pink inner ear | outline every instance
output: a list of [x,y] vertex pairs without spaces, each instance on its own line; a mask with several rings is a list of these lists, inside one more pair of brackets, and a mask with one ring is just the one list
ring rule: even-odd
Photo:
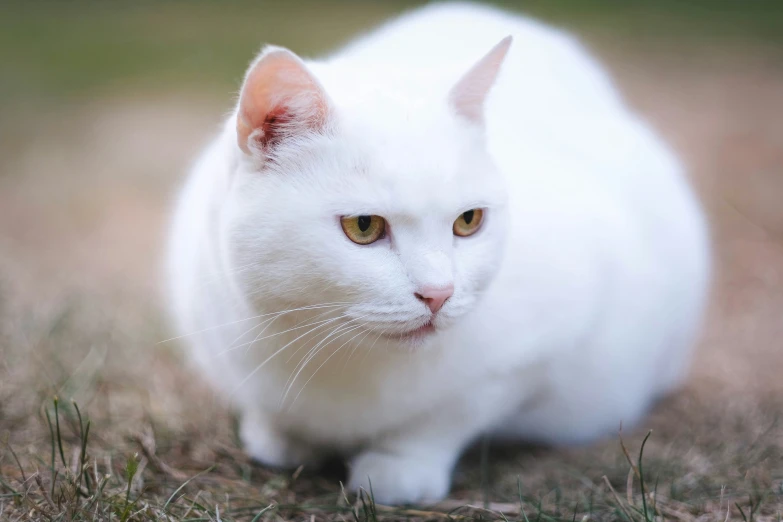
[[252,144],[256,143],[262,150],[266,150],[287,136],[318,129],[324,125],[327,105],[325,97],[320,87],[301,61],[291,52],[280,48],[264,53],[251,68],[247,75],[242,89],[237,120],[237,134],[238,144],[244,152],[250,154]]
[[290,128],[293,118],[287,108],[284,104],[273,108],[268,112],[265,119],[259,128],[262,132],[258,134],[257,141],[263,148],[267,148],[276,144],[283,136],[286,128]]

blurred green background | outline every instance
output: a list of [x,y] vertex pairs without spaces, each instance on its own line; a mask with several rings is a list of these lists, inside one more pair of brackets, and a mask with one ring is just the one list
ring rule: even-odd
[[[0,104],[5,105],[23,100],[57,103],[77,98],[89,98],[114,93],[148,91],[165,88],[221,93],[234,91],[247,63],[262,44],[267,42],[290,47],[306,57],[334,48],[359,31],[366,30],[396,12],[423,3],[412,1],[265,1],[124,1],[5,0],[0,7]],[[682,46],[708,46],[716,42],[777,48],[783,44],[783,2],[779,0],[522,0],[501,2],[495,4],[524,11],[561,25],[575,28],[598,44],[611,48],[618,41],[628,46],[673,53]]]

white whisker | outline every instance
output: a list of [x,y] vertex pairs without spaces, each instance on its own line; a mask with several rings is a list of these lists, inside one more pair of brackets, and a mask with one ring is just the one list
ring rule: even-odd
[[[350,320],[334,329],[306,353],[302,360],[298,363],[292,372],[292,376],[290,376],[286,383],[283,397],[281,400],[281,405],[295,380],[307,364],[316,356],[319,351],[319,347],[332,336],[338,333],[343,329],[350,326],[353,322],[360,320],[363,317],[359,317]],[[333,339],[326,346],[332,342],[337,338],[341,337],[345,332]]]
[[[304,344],[303,344],[297,348],[288,358],[285,362],[290,362],[299,352],[304,346]],[[342,314],[339,318],[343,318],[348,317],[346,314]],[[331,333],[334,330],[330,330]],[[337,325],[336,327],[340,326],[341,325]],[[318,316],[322,315],[324,314],[318,314],[320,315]],[[309,354],[309,349],[308,352]]]
[[[373,344],[374,345],[371,345],[370,349],[366,350],[364,355],[359,363],[358,367],[360,370],[370,352],[377,342],[384,334],[388,332],[388,329],[384,329],[379,332],[377,337]],[[384,338],[388,345],[388,338]]]
[[261,332],[251,341],[234,346],[222,351],[217,354],[219,356],[234,350],[247,346],[248,348],[257,342],[263,340],[279,336],[289,332],[316,325],[333,322],[341,318],[342,316],[339,317],[317,321],[294,327],[278,332],[277,332],[261,337],[261,335],[266,328]]
[[310,305],[298,308],[287,310],[267,313],[221,324],[186,334],[173,337],[158,342],[155,344],[160,344],[207,332],[215,329],[269,316],[290,313],[295,311],[321,309],[327,307],[335,307],[343,305],[348,305],[351,303],[345,302],[337,302],[335,303],[329,303],[318,305]]
[[[277,350],[263,361],[242,380],[232,391],[230,395],[232,395],[251,378],[272,359],[296,341],[309,334],[328,323],[324,323],[313,328],[307,332],[297,337]],[[333,321],[339,319],[338,317],[329,321]]]
[[[259,337],[273,324],[275,320],[282,316],[278,315],[271,319],[268,323],[252,342],[247,346],[245,353],[249,352],[249,351],[253,344],[259,340],[262,340],[267,338],[274,337],[276,334],[265,337]],[[313,317],[310,319],[317,319],[327,314],[333,313],[345,307],[339,307],[335,308],[332,308]],[[298,327],[287,330],[277,333],[282,334],[300,328],[317,324],[317,321],[302,325],[300,323],[296,323]]]
[[[289,408],[292,408],[295,403],[308,384],[315,376],[322,367],[337,353],[346,345],[352,341],[357,337],[362,334],[361,330],[359,333],[355,335],[345,342],[339,347],[323,361],[304,384],[291,403]],[[366,330],[363,338],[356,344],[360,344],[367,336],[372,331]],[[349,330],[349,332],[359,328],[364,328],[360,325],[353,329]],[[285,401],[285,395],[282,400]]]

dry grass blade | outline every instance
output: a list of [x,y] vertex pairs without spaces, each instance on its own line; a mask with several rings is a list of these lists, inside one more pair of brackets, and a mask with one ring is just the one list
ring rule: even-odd
[[208,473],[215,467],[213,466],[193,476],[188,479],[177,488],[165,502],[162,509],[165,514],[169,506],[174,500],[178,493],[184,489],[189,483],[198,478]]
[[54,503],[45,488],[39,474],[35,474],[35,481],[38,486],[42,496],[52,510],[56,511],[57,509]]
[[618,437],[620,446],[623,453],[627,461],[633,472],[636,476],[638,480],[641,476],[639,470],[637,466],[633,461],[627,448],[625,445],[624,440],[622,436],[622,424],[618,431]]
[[156,445],[151,429],[147,429],[144,434],[135,434],[131,436],[132,440],[137,443],[139,447],[151,466],[173,479],[181,482],[188,479],[188,475],[185,473],[170,466],[161,460],[156,454]]
[[620,497],[615,490],[611,484],[607,476],[605,474],[602,478],[609,490],[612,494],[616,502],[619,509],[621,509],[627,520],[627,521],[632,522],[633,520],[622,501]]

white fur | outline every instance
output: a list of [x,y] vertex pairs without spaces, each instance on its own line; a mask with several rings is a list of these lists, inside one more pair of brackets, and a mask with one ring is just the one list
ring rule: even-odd
[[[625,106],[605,72],[571,36],[531,20],[485,7],[459,4],[429,6],[401,17],[322,61],[305,61],[332,103],[331,132],[284,140],[273,165],[261,164],[238,148],[234,115],[197,161],[180,197],[171,231],[167,279],[172,314],[189,351],[207,379],[230,400],[241,416],[241,436],[249,454],[270,465],[291,466],[312,462],[328,451],[350,457],[350,487],[367,486],[369,476],[377,500],[386,503],[433,501],[447,494],[453,465],[464,447],[481,433],[558,443],[584,442],[638,421],[653,400],[679,383],[686,374],[689,349],[699,324],[709,280],[709,253],[705,221],[676,158],[647,125]],[[515,38],[485,106],[485,130],[457,116],[447,101],[449,90],[478,59],[508,34]],[[394,341],[381,332],[404,332],[425,324],[430,312],[413,294],[419,286],[451,283],[456,289],[434,321],[438,332],[422,341]],[[390,236],[366,247],[354,244],[343,235],[340,215],[379,214],[389,221]],[[450,225],[461,212],[476,207],[487,208],[486,221],[475,237],[454,237]]]

